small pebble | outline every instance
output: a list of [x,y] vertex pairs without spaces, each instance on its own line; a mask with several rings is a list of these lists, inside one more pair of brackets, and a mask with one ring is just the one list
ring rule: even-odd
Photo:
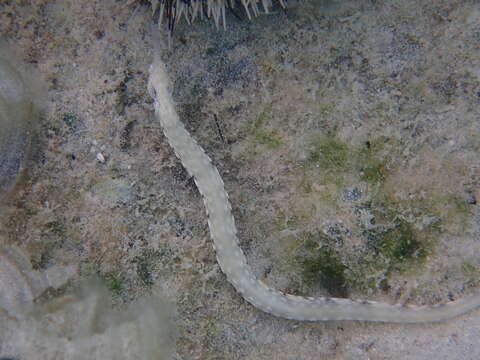
[[477,200],[474,194],[470,192],[467,192],[466,195],[466,199],[468,204],[471,205],[477,205]]
[[104,163],[105,162],[105,158],[102,153],[100,153],[100,152],[96,154],[96,158],[100,163]]

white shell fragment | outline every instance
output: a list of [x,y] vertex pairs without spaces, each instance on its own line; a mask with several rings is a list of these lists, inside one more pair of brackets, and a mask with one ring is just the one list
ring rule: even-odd
[[96,159],[101,163],[105,163],[105,158],[103,154],[99,152],[96,155]]

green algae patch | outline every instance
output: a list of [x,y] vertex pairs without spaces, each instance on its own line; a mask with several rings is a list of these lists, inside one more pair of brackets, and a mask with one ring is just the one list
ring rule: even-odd
[[390,174],[389,167],[395,161],[392,159],[393,155],[386,148],[387,143],[393,142],[391,141],[393,140],[385,137],[378,137],[380,138],[366,141],[363,145],[355,149],[354,157],[356,165],[360,172],[360,180],[372,185],[383,184]]
[[339,140],[333,135],[327,135],[316,138],[312,141],[309,148],[307,159],[304,164],[306,169],[302,177],[302,181],[304,188],[310,190],[309,185],[312,181],[308,175],[313,176],[312,169],[317,168],[321,169],[321,176],[324,183],[333,183],[340,187],[345,185],[346,182],[364,182],[368,184],[377,186],[386,180],[390,174],[389,170],[392,159],[387,150],[384,149],[384,143],[390,141],[387,137],[369,141],[360,146],[352,146]]
[[[435,255],[438,241],[449,234],[459,234],[469,226],[472,218],[472,209],[458,185],[467,173],[459,161],[455,160],[455,155],[436,154],[426,146],[412,149],[405,139],[386,136],[371,137],[361,142],[341,140],[335,133],[311,138],[292,169],[288,207],[282,205],[272,221],[272,236],[281,239],[277,250],[272,248],[275,260],[275,267],[288,276],[288,285],[283,290],[299,295],[314,296],[322,289],[333,296],[346,297],[351,290],[369,294],[391,291],[391,286],[398,286],[398,278],[412,279],[423,271],[428,258]],[[253,132],[269,123],[268,113],[262,113],[251,128]],[[335,232],[335,224],[344,224],[345,231]],[[352,188],[357,191],[351,196]]]
[[387,179],[388,175],[388,166],[386,161],[380,159],[373,153],[369,150],[361,150],[358,154],[358,161],[361,167],[360,180],[364,181],[369,184],[373,185],[377,184],[382,183]]
[[464,275],[466,278],[466,284],[469,286],[477,286],[480,281],[480,267],[477,265],[468,260],[464,260],[461,266],[461,270]]
[[315,233],[305,232],[298,237],[293,238],[289,241],[290,245],[286,250],[289,258],[286,271],[287,270],[292,274],[290,288],[289,290],[301,295],[308,295],[312,288],[319,286],[327,291],[330,295],[338,297],[347,297],[348,280],[346,276],[346,267],[342,262],[340,258],[326,243],[329,240],[327,236],[318,232]]
[[345,276],[346,267],[334,253],[334,252],[327,247],[320,246],[310,239],[307,239],[304,244],[307,255],[299,259],[302,269],[302,275],[305,283],[311,286],[315,283],[319,283],[324,288],[331,294],[335,296],[346,297],[346,284],[347,280]]
[[266,126],[270,120],[269,110],[265,110],[260,113],[256,118],[253,124],[250,128],[250,132],[254,137],[255,141],[259,144],[263,145],[270,149],[274,149],[279,147],[282,143],[282,139],[275,130],[269,130]]
[[364,168],[363,173],[360,179],[369,183],[379,183],[385,180],[385,175],[386,171],[385,167],[381,164],[374,164],[376,165],[366,167]]
[[434,211],[427,206],[420,208],[416,208],[414,203],[398,200],[392,194],[380,192],[374,195],[372,200],[366,204],[365,208],[372,216],[371,224],[362,224],[363,230],[362,234],[366,241],[367,250],[372,251],[375,256],[374,260],[378,268],[383,268],[387,275],[393,271],[402,272],[424,266],[427,256],[433,253],[440,228],[440,218],[434,215]]
[[413,260],[422,263],[425,259],[428,253],[424,243],[418,239],[417,235],[411,224],[403,220],[399,220],[395,225],[390,228],[377,231],[370,232],[368,236],[370,240],[370,245],[387,260],[390,269],[395,267],[400,270],[399,266],[404,263]]
[[122,293],[124,287],[123,284],[119,278],[115,277],[110,277],[112,278],[107,279],[107,286],[109,290],[114,297],[120,297]]
[[274,149],[278,147],[282,144],[281,138],[273,131],[272,132],[268,132],[260,130],[258,130],[255,134],[255,138],[260,144],[265,145],[270,149]]
[[337,172],[347,170],[349,149],[347,145],[331,137],[321,137],[313,142],[311,151],[308,158],[308,161],[321,167],[321,168],[330,172]]
[[[318,137],[310,143],[306,157],[296,169],[297,187],[297,198],[289,213],[280,213],[275,222],[277,232],[287,229],[294,231],[304,227],[286,226],[287,218],[294,218],[295,214],[314,207],[309,219],[318,218],[318,214],[327,221],[323,224],[322,236],[312,242],[311,236],[306,239],[297,233],[293,235],[300,242],[286,256],[296,260],[289,263],[292,278],[292,289],[304,295],[310,292],[318,285],[339,297],[354,289],[371,293],[389,288],[389,281],[397,274],[402,273],[406,276],[411,276],[423,268],[429,256],[435,253],[435,247],[440,233],[449,222],[459,223],[470,214],[470,209],[463,199],[452,193],[441,194],[441,187],[417,189],[413,186],[405,186],[410,182],[417,184],[416,174],[409,174],[413,167],[404,168],[405,159],[402,154],[404,148],[402,140],[386,137],[373,138],[358,145],[350,145],[333,135]],[[329,232],[329,223],[335,223],[339,218],[347,225],[347,232],[339,235]],[[356,198],[345,196],[345,191],[352,188],[359,189]],[[409,178],[405,185],[403,179],[407,173]],[[419,157],[419,167],[423,160]]]

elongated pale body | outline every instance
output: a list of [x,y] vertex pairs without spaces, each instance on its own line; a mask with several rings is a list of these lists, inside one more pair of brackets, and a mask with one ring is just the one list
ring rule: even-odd
[[190,135],[181,122],[177,113],[170,93],[168,89],[169,83],[164,64],[157,60],[150,68],[149,90],[154,100],[155,111],[161,123],[166,138],[187,171],[192,176],[203,198],[208,217],[208,223],[216,252],[218,263],[229,281],[245,300],[263,311],[273,315],[290,319],[312,321],[349,320],[412,323],[442,321],[459,315],[480,306],[480,296],[470,296],[448,303],[431,307],[427,306],[406,306],[366,301],[358,302],[346,299],[321,297],[317,298],[308,298],[286,294],[268,287],[254,276],[239,245],[236,228],[228,196],[225,190],[223,181],[218,171],[204,151]]

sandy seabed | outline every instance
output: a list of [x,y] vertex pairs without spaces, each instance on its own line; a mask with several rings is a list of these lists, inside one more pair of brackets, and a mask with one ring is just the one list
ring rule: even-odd
[[[200,195],[163,137],[147,89],[148,71],[156,43],[173,79],[172,90],[182,120],[218,167],[230,196],[242,246],[257,277],[278,289],[308,296],[345,296],[393,303],[436,304],[479,291],[480,177],[479,107],[480,103],[480,5],[474,1],[291,1],[286,12],[276,7],[250,23],[241,9],[227,15],[227,31],[216,29],[212,22],[178,23],[169,49],[163,29],[157,35],[149,4],[142,1],[41,1],[5,1],[0,4],[0,34],[17,49],[21,62],[31,67],[45,86],[32,158],[26,165],[29,171],[1,212],[0,258],[8,276],[1,277],[2,294],[21,294],[24,301],[38,304],[37,316],[20,319],[24,313],[1,311],[0,356],[43,359],[78,358],[77,348],[93,347],[106,358],[118,358],[125,343],[137,344],[136,349],[144,349],[135,326],[143,314],[98,325],[96,332],[53,328],[66,338],[54,343],[35,329],[50,318],[110,306],[81,295],[67,301],[79,282],[96,274],[108,290],[108,304],[119,310],[151,294],[177,306],[173,312],[178,334],[174,359],[479,359],[480,318],[477,310],[446,323],[413,326],[351,322],[304,323],[274,318],[246,304],[227,282],[216,263]],[[331,266],[316,266],[319,259]]]

